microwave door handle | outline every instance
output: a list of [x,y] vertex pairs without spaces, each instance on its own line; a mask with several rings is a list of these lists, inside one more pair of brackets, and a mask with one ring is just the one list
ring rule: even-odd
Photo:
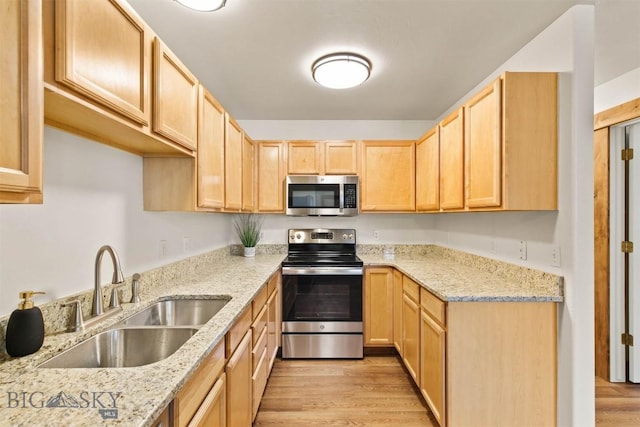
[[342,212],[344,208],[344,184],[341,184],[339,187],[340,191],[339,200],[339,206],[340,212]]

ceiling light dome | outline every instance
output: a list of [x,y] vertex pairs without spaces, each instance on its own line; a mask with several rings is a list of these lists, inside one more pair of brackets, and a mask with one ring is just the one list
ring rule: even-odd
[[213,11],[220,9],[225,6],[226,0],[175,0],[179,3],[185,6],[194,10],[206,12]]
[[316,60],[312,66],[312,75],[314,80],[321,85],[333,89],[344,89],[354,87],[361,84],[369,78],[372,66],[370,61],[365,57],[361,55],[352,53],[333,53],[322,57]]

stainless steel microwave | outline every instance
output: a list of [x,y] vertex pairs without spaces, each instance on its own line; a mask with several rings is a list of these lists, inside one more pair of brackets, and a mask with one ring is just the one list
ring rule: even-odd
[[289,175],[286,180],[286,214],[296,216],[356,216],[359,211],[359,193],[357,176],[309,175]]

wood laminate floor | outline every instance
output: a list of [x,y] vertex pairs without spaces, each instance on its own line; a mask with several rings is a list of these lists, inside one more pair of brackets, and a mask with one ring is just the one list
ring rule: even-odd
[[[362,360],[276,360],[253,427],[282,426],[326,427],[341,426],[404,426],[436,427],[437,423],[396,356],[369,356]],[[623,427],[640,426],[640,384],[611,383],[596,377],[595,382],[596,427]]]
[[396,356],[369,356],[361,360],[276,360],[253,427],[278,426],[330,427],[337,426],[401,426],[405,427],[418,426],[423,427],[438,426],[436,422]]
[[640,426],[640,385],[636,384],[616,383],[611,383],[596,376],[595,388],[596,390],[596,398],[595,402],[596,410],[596,426],[601,427],[623,427]]

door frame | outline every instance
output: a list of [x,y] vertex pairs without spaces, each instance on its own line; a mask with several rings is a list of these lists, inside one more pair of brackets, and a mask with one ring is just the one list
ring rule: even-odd
[[610,285],[610,274],[618,272],[615,267],[618,257],[618,253],[612,242],[617,242],[620,225],[618,220],[616,223],[619,196],[610,184],[610,175],[616,172],[610,168],[618,150],[610,149],[611,135],[621,131],[615,127],[620,124],[640,117],[640,97],[597,114],[594,117],[594,154],[595,158],[594,169],[594,232],[594,275],[595,365],[596,375],[609,381],[625,381],[624,366],[622,366],[622,379],[620,379],[619,352],[623,352],[622,346],[612,345],[617,342],[611,323],[615,322],[615,328],[620,327],[619,322],[625,322],[617,318],[610,322],[611,308],[618,309],[619,295],[613,294]]

